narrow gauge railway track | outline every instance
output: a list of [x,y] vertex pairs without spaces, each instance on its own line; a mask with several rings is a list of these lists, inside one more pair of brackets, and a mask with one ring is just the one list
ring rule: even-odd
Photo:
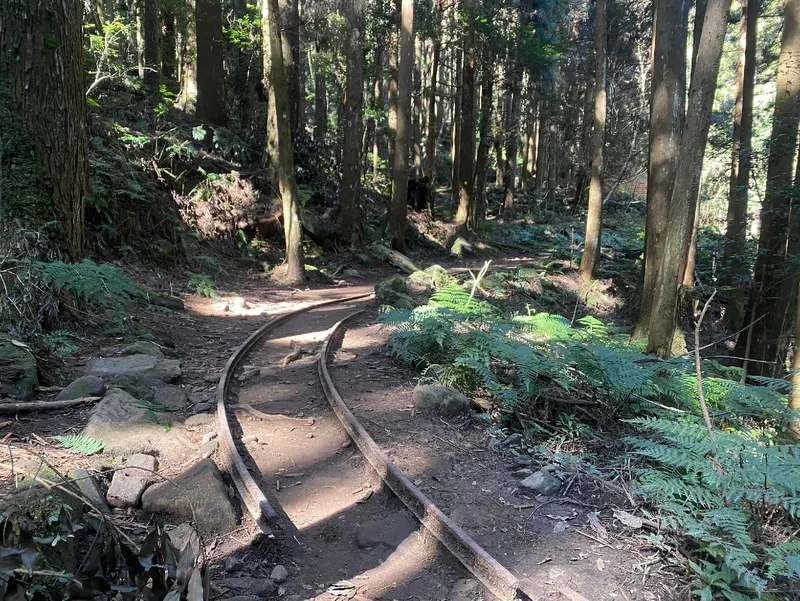
[[[526,598],[516,578],[443,514],[387,457],[353,415],[332,380],[327,366],[347,319],[361,313],[371,295],[368,291],[301,308],[271,320],[250,336],[227,361],[217,391],[218,430],[225,463],[245,507],[265,534],[282,533],[281,539],[293,542],[285,549],[298,577],[288,581],[304,599],[322,595],[326,584],[349,578],[362,598],[398,598],[442,599],[456,581],[467,577],[464,567],[500,600]],[[237,378],[243,365],[250,368]],[[255,468],[249,470],[244,455]]]

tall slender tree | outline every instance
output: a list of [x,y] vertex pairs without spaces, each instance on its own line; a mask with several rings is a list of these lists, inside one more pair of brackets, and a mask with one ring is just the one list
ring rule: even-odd
[[196,0],[197,66],[197,96],[195,112],[197,118],[212,124],[225,126],[226,122],[226,114],[224,96],[225,73],[223,65],[222,20],[222,9],[220,0]]
[[408,153],[409,149],[412,71],[414,60],[414,0],[401,0],[401,17],[398,82],[397,119],[392,174],[392,195],[387,224],[387,232],[392,248],[401,252],[405,250],[405,239],[408,183]]
[[591,280],[595,275],[600,257],[602,226],[603,204],[604,153],[606,120],[607,44],[607,17],[606,0],[595,0],[595,58],[596,66],[594,92],[594,123],[592,133],[592,159],[588,209],[584,252],[580,264],[579,273],[584,280]]
[[[475,117],[474,113],[475,101],[475,39],[473,5],[472,0],[466,0],[463,5],[466,17],[466,31],[464,36],[463,65],[461,80],[461,123],[460,146],[458,156],[458,206],[455,221],[459,224],[466,224],[470,214],[477,216],[473,206],[474,200],[475,143]],[[475,223],[468,224],[474,227]]]
[[279,15],[280,34],[285,71],[287,79],[287,89],[291,130],[293,138],[299,126],[300,102],[301,91],[300,86],[300,27],[299,0],[279,0]]
[[155,0],[143,0],[143,37],[144,81],[147,85],[154,86],[158,85],[160,71],[159,64],[159,53],[160,27],[159,11]]
[[783,333],[788,295],[782,294],[791,206],[800,182],[794,182],[797,138],[800,125],[800,55],[800,0],[787,0],[784,10],[783,32],[780,51],[765,192],[761,210],[760,250],[755,269],[757,279],[756,290],[750,296],[747,314],[760,321],[750,326],[752,330],[749,336],[740,336],[735,352],[736,356],[747,358],[746,365],[748,373],[755,375],[775,375],[780,368],[778,355],[779,341]]
[[289,111],[288,88],[283,57],[277,17],[278,9],[277,0],[263,0],[262,15],[266,35],[263,41],[266,47],[264,54],[269,57],[269,78],[276,118],[274,134],[277,146],[277,164],[276,168],[281,199],[286,253],[286,279],[288,283],[297,283],[303,281],[305,268],[302,244],[302,226],[299,214],[299,202],[295,172]]
[[740,0],[740,28],[738,40],[739,54],[736,79],[730,188],[724,251],[721,269],[721,284],[728,287],[724,321],[731,330],[740,328],[744,319],[744,284],[748,276],[749,268],[746,257],[746,234],[749,184],[752,159],[753,110],[756,67],[756,47],[758,0]]
[[683,281],[691,238],[701,173],[724,37],[726,31],[731,0],[709,0],[706,12],[695,66],[692,75],[685,123],[681,140],[675,177],[670,197],[663,257],[659,271],[651,317],[647,348],[648,352],[664,356],[672,355],[680,287]]
[[437,0],[436,4],[438,24],[433,39],[430,73],[429,95],[426,120],[425,173],[431,183],[432,191],[435,190],[436,168],[436,145],[438,133],[437,122],[437,100],[439,65],[442,41],[441,25],[443,8],[443,0]]
[[479,130],[479,140],[475,168],[475,188],[474,192],[475,200],[473,204],[475,213],[474,217],[470,217],[470,221],[475,224],[479,223],[485,219],[486,213],[486,186],[489,152],[493,139],[491,129],[493,89],[494,85],[494,71],[491,61],[491,53],[486,50],[481,68],[482,73]]
[[191,114],[195,112],[197,97],[197,43],[196,12],[197,0],[185,0],[186,17],[181,38],[181,90],[178,100],[178,105],[185,111]]
[[348,38],[345,43],[346,67],[346,81],[345,118],[341,185],[340,190],[340,211],[338,219],[339,236],[342,241],[354,248],[360,244],[361,222],[360,197],[362,129],[363,89],[363,0],[341,0],[341,11],[349,27]]
[[685,57],[688,29],[688,0],[681,0],[677,7],[668,0],[656,0],[654,9],[651,95],[650,100],[650,120],[645,241],[645,257],[640,309],[634,333],[634,339],[646,338],[649,333],[652,308],[665,248],[664,243],[668,226],[669,204],[677,167],[685,113],[686,73]]
[[19,107],[21,119],[34,142],[52,184],[53,201],[64,232],[65,243],[70,261],[77,262],[84,258],[85,198],[88,191],[88,141],[84,87],[82,23],[84,3],[55,0],[0,0],[0,70],[7,72],[11,90]]

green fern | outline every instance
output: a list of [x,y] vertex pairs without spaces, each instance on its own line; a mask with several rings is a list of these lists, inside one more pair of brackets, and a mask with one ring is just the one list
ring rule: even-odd
[[102,452],[104,445],[102,441],[83,435],[65,435],[61,436],[54,436],[53,438],[62,444],[63,447],[73,450],[84,455],[92,455]]
[[68,264],[58,261],[38,264],[46,280],[50,282],[57,290],[66,294],[75,301],[94,304],[109,308],[124,307],[144,297],[142,290],[129,278],[122,271],[110,264],[97,264],[89,260],[85,260],[78,264]]

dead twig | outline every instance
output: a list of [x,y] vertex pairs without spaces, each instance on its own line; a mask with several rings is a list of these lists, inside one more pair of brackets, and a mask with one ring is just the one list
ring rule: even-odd
[[697,382],[698,396],[705,423],[709,433],[709,437],[714,438],[714,432],[704,394],[701,366],[700,337],[701,325],[708,309],[717,292],[715,289],[706,302],[696,324],[694,338],[695,336],[695,363]]

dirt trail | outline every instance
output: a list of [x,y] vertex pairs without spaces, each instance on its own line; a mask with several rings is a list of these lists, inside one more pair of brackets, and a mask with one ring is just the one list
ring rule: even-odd
[[[420,533],[418,524],[391,493],[383,490],[379,479],[349,440],[326,401],[316,375],[317,351],[329,328],[345,316],[367,305],[368,301],[356,301],[315,310],[303,314],[278,327],[246,356],[238,373],[248,373],[247,366],[260,368],[245,379],[237,393],[235,385],[227,402],[236,413],[243,437],[255,437],[259,440],[242,445],[242,456],[249,457],[260,475],[262,489],[285,515],[283,531],[277,533],[277,554],[289,571],[285,595],[300,595],[301,599],[318,598],[331,599],[335,596],[326,590],[337,581],[347,580],[354,585],[358,597],[372,599],[444,599],[457,581],[469,574],[425,533]],[[359,292],[351,287],[347,295]]]

